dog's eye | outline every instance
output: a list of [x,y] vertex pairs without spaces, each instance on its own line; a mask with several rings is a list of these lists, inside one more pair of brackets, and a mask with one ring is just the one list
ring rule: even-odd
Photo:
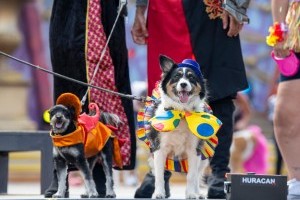
[[181,78],[182,75],[180,74],[176,74],[174,78],[177,79]]
[[188,73],[187,76],[189,79],[194,80],[195,78],[193,74],[192,73]]

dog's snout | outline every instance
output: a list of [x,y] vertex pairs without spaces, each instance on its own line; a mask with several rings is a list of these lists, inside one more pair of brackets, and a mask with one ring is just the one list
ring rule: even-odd
[[57,120],[61,120],[63,117],[63,115],[59,113],[57,113],[56,116],[55,116]]
[[180,85],[182,88],[186,88],[187,87],[187,83],[183,82],[185,83],[180,83]]

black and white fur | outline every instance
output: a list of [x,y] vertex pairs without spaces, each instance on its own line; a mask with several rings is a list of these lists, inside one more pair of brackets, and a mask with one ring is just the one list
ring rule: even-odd
[[[92,174],[93,169],[97,161],[101,161],[104,171],[106,179],[106,198],[115,198],[116,196],[113,186],[112,165],[112,158],[113,146],[112,139],[109,139],[105,146],[99,154],[90,158],[86,159],[84,153],[84,148],[83,144],[78,144],[70,146],[64,147],[54,147],[53,150],[54,166],[57,172],[58,182],[58,191],[52,196],[55,198],[61,198],[65,197],[66,189],[67,169],[69,164],[75,165],[79,171],[80,171],[84,181],[86,190],[86,194],[83,194],[82,197],[97,198],[98,194]],[[59,135],[65,135],[70,133],[76,130],[76,121],[74,121],[74,109],[67,107],[63,105],[56,105],[50,109],[50,124],[52,128],[52,134]],[[101,112],[100,120],[105,124],[109,123],[110,124],[117,127],[121,122],[117,115]]]
[[[186,199],[193,199],[202,198],[200,194],[199,183],[200,178],[199,175],[206,163],[201,163],[201,158],[197,155],[196,148],[203,143],[195,136],[189,130],[185,120],[181,120],[179,126],[171,133],[162,132],[158,133],[159,147],[153,154],[153,163],[155,179],[155,189],[153,197],[158,199],[165,198],[164,179],[164,168],[166,159],[169,154],[182,155],[187,156],[189,169],[187,175]],[[167,109],[172,109],[184,111],[203,111],[206,99],[207,92],[206,91],[205,80],[201,77],[197,76],[192,69],[184,67],[180,67],[170,58],[161,55],[159,59],[161,68],[163,72],[159,88],[159,90],[161,97],[161,102],[158,106],[155,112],[157,114]]]

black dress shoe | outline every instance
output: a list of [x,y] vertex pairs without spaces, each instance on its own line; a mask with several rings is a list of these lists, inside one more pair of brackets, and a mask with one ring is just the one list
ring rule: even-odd
[[223,178],[217,177],[213,175],[212,174],[209,178],[208,176],[208,187],[209,185],[207,196],[208,199],[226,199],[226,195],[224,191],[224,185],[225,177]]
[[155,178],[151,171],[147,173],[142,182],[140,187],[136,190],[134,197],[135,198],[151,198],[155,188],[154,184],[155,182]]
[[97,190],[99,196],[97,197],[101,198],[105,198],[106,194],[106,181],[105,174],[103,168],[103,166],[97,162],[94,167],[93,172],[93,178],[95,182],[96,186],[96,190]]

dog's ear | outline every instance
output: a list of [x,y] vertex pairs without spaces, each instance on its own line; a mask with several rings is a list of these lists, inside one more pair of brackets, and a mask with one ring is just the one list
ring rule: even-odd
[[207,87],[207,83],[205,79],[201,79],[200,83],[201,89],[200,94],[199,92],[200,99],[202,99],[207,98],[208,92]]
[[175,66],[175,62],[170,58],[164,55],[160,55],[159,57],[159,61],[161,69],[162,69],[163,73],[167,73],[168,72]]
[[205,88],[203,88],[200,93],[199,96],[200,94],[200,99],[204,99],[206,97],[206,93]]

